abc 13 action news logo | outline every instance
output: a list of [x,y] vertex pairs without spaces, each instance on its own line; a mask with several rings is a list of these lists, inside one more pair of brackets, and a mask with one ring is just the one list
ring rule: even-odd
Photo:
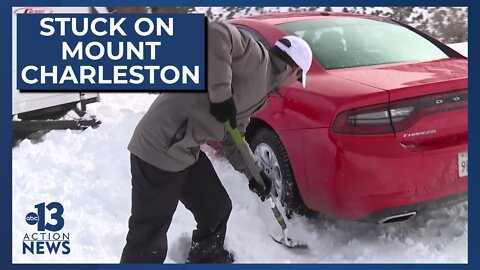
[[62,232],[65,223],[63,218],[64,208],[62,204],[58,202],[52,202],[47,204],[44,202],[34,205],[36,210],[27,214],[25,220],[28,225],[36,226],[35,232],[28,232],[24,234],[22,248],[22,254],[63,254],[65,255],[70,254],[70,237],[69,233]]

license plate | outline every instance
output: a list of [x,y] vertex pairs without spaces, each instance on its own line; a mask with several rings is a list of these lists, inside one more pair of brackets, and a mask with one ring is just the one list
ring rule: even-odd
[[464,177],[468,176],[468,153],[466,152],[462,153],[459,153],[458,156],[458,169],[459,177]]

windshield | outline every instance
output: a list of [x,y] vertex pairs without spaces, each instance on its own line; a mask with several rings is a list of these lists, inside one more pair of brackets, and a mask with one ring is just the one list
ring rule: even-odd
[[420,61],[429,61],[448,57],[442,50],[425,38],[407,28],[390,21],[364,18],[327,18],[281,24],[277,26],[288,34],[302,37],[311,47],[314,56],[325,69],[332,69],[376,65],[401,62]]

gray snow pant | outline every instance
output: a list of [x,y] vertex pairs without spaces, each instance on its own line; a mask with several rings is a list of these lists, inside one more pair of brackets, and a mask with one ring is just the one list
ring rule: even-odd
[[[223,250],[227,222],[232,208],[231,200],[219,179],[208,157],[201,151],[197,162],[184,170],[177,172],[164,171],[131,154],[132,192],[132,201],[131,216],[129,220],[129,230],[127,236],[127,243],[123,250],[120,263],[163,263],[167,253],[167,232],[179,200],[192,212],[197,223],[197,227],[192,236],[192,248],[189,256],[210,256],[219,249]],[[203,258],[188,258],[193,263]]]

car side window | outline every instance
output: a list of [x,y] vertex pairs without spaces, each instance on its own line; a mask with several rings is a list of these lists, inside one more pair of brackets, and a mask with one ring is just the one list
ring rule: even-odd
[[257,42],[259,42],[267,48],[270,46],[266,40],[256,31],[246,26],[240,25],[236,25],[238,29],[242,32],[247,34],[254,38]]

